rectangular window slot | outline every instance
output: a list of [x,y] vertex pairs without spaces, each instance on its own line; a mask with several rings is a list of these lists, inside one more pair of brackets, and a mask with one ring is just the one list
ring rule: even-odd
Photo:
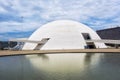
[[42,43],[37,44],[37,46],[33,49],[35,50],[39,50],[47,43],[50,38],[43,38],[40,42]]
[[[96,48],[96,47],[94,43],[95,42],[86,42],[87,46],[84,48],[92,49]],[[90,33],[82,33],[83,38],[86,40],[91,40],[91,38],[89,34]]]
[[85,40],[90,40],[91,38],[89,34],[87,33],[82,33],[82,37],[83,36]]

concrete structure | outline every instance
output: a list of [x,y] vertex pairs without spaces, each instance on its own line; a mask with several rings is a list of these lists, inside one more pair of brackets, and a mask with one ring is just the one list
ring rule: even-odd
[[17,42],[7,41],[0,41],[0,50],[4,50],[12,48],[17,45]]
[[[117,47],[120,47],[120,27],[119,26],[118,27],[114,27],[114,28],[108,28],[108,29],[98,30],[97,33],[101,37],[101,39],[106,39],[107,40],[109,39],[109,40],[113,40],[113,41],[109,41],[109,43],[106,43],[107,46],[116,47],[117,48]],[[112,43],[110,42],[114,42],[115,44]],[[117,43],[118,41],[119,43]],[[107,41],[108,42],[108,41]]]
[[[45,50],[66,49],[76,49],[93,48],[106,48],[106,47],[104,43],[92,42],[86,42],[86,40],[101,40],[99,36],[98,37],[97,33],[87,26],[78,22],[69,20],[57,20],[59,21],[54,21],[49,23],[42,26],[33,33],[28,39],[29,42],[28,42],[26,42],[22,49],[25,50]],[[30,41],[34,42],[32,44]]]

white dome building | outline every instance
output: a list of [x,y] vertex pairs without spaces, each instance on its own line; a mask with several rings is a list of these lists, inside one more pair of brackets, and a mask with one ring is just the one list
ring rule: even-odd
[[76,49],[93,48],[106,48],[105,44],[104,43],[90,42],[86,42],[86,40],[101,40],[100,38],[95,31],[94,31],[87,26],[78,22],[69,20],[56,20],[58,21],[54,21],[49,23],[42,26],[33,33],[28,39],[29,40],[33,41],[37,41],[41,42],[39,44],[37,43],[25,43],[25,44],[22,49],[25,50],[42,50],[63,49]]

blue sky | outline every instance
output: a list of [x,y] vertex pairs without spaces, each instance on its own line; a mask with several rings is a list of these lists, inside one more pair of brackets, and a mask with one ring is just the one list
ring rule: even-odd
[[75,20],[85,24],[95,30],[103,29],[111,27],[115,27],[119,25],[120,25],[120,0],[0,0],[0,40],[7,40],[13,38],[17,38],[28,37],[38,28],[42,25],[51,21],[64,19]]

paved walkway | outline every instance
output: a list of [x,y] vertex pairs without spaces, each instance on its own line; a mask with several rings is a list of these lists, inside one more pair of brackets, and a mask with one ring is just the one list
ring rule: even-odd
[[58,54],[62,53],[60,54],[65,53],[120,53],[120,49],[65,49],[63,50],[23,50],[19,51],[5,50],[1,50],[0,52],[0,56],[6,56],[19,55],[25,55],[38,54],[55,54],[60,53]]

